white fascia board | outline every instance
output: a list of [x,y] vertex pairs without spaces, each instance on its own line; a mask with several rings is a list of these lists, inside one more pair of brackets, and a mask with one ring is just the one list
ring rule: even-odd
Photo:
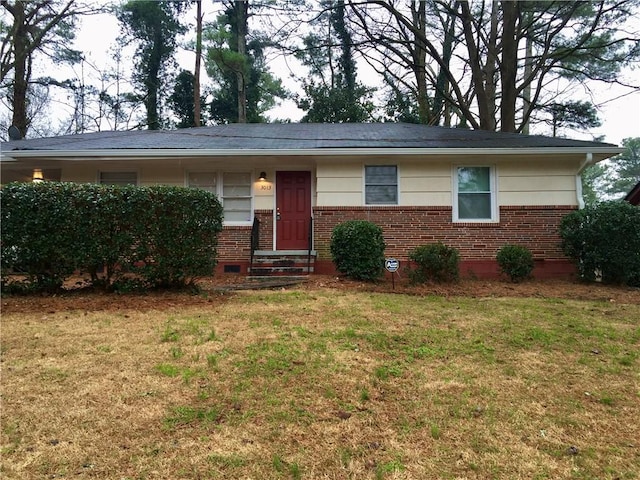
[[165,159],[191,157],[266,156],[360,156],[383,155],[387,156],[406,155],[421,155],[425,156],[442,155],[550,155],[591,154],[596,158],[600,160],[608,158],[624,151],[624,149],[615,147],[529,147],[527,148],[327,148],[305,149],[153,149],[85,150],[16,150],[2,153],[3,161],[10,161],[22,158],[54,158],[60,160],[85,160],[89,159],[102,160],[131,158],[142,159]]

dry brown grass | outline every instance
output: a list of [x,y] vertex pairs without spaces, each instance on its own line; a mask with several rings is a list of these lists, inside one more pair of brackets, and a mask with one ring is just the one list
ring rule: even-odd
[[513,298],[426,297],[328,288],[243,292],[217,299],[195,297],[193,306],[93,311],[79,310],[4,313],[2,320],[2,479],[67,478],[136,479],[270,478],[507,479],[631,479],[640,477],[640,305],[617,302]]

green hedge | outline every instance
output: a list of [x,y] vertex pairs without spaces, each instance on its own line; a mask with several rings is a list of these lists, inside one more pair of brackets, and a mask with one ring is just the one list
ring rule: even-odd
[[567,215],[561,220],[560,231],[564,253],[575,261],[580,277],[585,280],[594,281],[600,276],[603,283],[621,284],[640,287],[640,208],[623,201],[610,201],[592,205]]
[[46,291],[54,291],[60,288],[65,278],[72,274],[77,266],[77,254],[81,239],[77,227],[80,220],[80,215],[74,204],[74,193],[76,186],[71,184],[53,183],[31,183],[27,184],[10,184],[1,189],[1,231],[0,244],[1,264],[4,281],[6,270],[15,270],[27,275],[27,283],[37,290]]
[[25,273],[24,287],[34,290],[57,291],[71,274],[78,271],[87,275],[92,284],[115,288],[132,274],[145,285],[151,287],[171,287],[188,285],[198,276],[211,275],[216,264],[218,235],[222,228],[222,207],[214,194],[200,190],[166,186],[143,187],[43,182],[5,185],[0,192],[2,205],[1,218],[2,224],[1,243],[3,286],[8,272]]
[[211,275],[216,264],[217,248],[217,237],[222,228],[223,210],[215,195],[203,190],[157,186],[146,189],[148,196],[142,200],[146,212],[147,228],[139,242],[137,250],[139,259],[144,259],[144,263],[137,266],[137,271],[153,285],[165,287],[189,283],[194,277]]

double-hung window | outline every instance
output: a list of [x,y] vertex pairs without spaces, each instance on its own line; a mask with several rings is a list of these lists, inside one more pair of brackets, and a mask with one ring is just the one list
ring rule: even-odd
[[497,220],[497,216],[494,167],[484,166],[459,166],[455,168],[454,191],[454,221],[471,221],[488,222]]
[[225,222],[251,222],[251,173],[223,173],[222,197]]
[[116,185],[120,186],[129,185],[137,185],[137,172],[100,172],[99,177],[99,183],[105,185]]
[[216,194],[221,201],[223,207],[224,223],[230,223],[241,224],[250,222],[252,213],[252,194],[251,173],[247,172],[226,172],[222,173],[214,172],[190,172],[188,175],[188,186],[194,188],[199,188]]
[[398,205],[398,177],[397,166],[393,165],[377,165],[373,166],[365,166],[365,205]]
[[217,193],[216,187],[217,183],[217,174],[213,172],[190,172],[188,175],[188,186],[192,188],[197,188],[208,191],[215,194]]

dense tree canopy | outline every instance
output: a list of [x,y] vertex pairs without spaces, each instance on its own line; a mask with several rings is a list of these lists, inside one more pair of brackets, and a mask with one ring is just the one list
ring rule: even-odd
[[560,128],[566,127],[581,130],[586,130],[602,125],[597,112],[592,103],[584,101],[569,101],[564,103],[552,103],[542,109],[546,111],[551,115],[549,122],[552,127],[552,136],[556,137]]
[[[558,96],[551,84],[570,85],[586,81],[616,82],[620,68],[638,60],[640,52],[639,32],[631,33],[626,28],[633,20],[638,8],[637,2],[628,0],[574,1],[453,1],[441,0],[404,2],[383,0],[348,0],[361,34],[358,44],[368,58],[390,76],[398,78],[400,74],[396,68],[401,61],[405,72],[412,71],[418,80],[411,87],[416,98],[425,101],[422,89],[430,88],[432,98],[438,96],[456,112],[460,122],[480,130],[524,131],[532,118]],[[421,119],[440,124],[442,108],[437,107],[432,110],[432,118],[421,113]],[[420,47],[408,48],[404,43],[416,42]],[[426,88],[420,81],[421,75],[429,80]]]
[[136,68],[133,78],[139,89],[146,108],[146,126],[152,130],[161,128],[164,122],[159,111],[161,107],[161,94],[166,90],[171,73],[169,67],[173,65],[174,54],[177,46],[177,35],[185,31],[185,27],[179,22],[179,16],[186,6],[186,1],[175,1],[161,0],[150,2],[145,1],[129,0],[118,11],[118,18],[125,32],[127,38],[137,42]]
[[216,84],[213,90],[213,99],[210,106],[212,120],[217,123],[258,123],[267,121],[265,113],[275,105],[276,99],[286,96],[280,80],[275,78],[269,71],[265,62],[264,49],[269,41],[259,32],[251,32],[248,27],[248,21],[253,2],[232,2],[225,2],[226,8],[214,23],[205,28],[203,35],[207,47],[207,71]]
[[613,167],[607,179],[607,193],[613,196],[622,197],[628,193],[640,180],[640,137],[623,139],[622,145],[625,149],[625,151],[612,159]]
[[178,118],[177,128],[186,128],[195,126],[195,106],[194,97],[195,79],[194,74],[187,70],[182,70],[177,76],[173,92],[169,97],[169,103],[173,111]]
[[[67,131],[138,126],[157,128],[198,123],[198,111],[209,112],[210,123],[270,121],[268,113],[286,93],[282,82],[289,82],[304,121],[400,121],[469,128],[564,135],[569,130],[588,130],[598,124],[598,98],[589,91],[596,82],[628,86],[627,92],[640,86],[627,83],[620,71],[638,63],[640,56],[639,0],[550,1],[426,0],[291,0],[202,2],[198,0],[154,1],[129,0],[110,4],[122,25],[122,55],[113,56],[113,66],[77,72],[78,78],[53,78],[48,82],[69,87],[74,127]],[[34,108],[38,92],[42,105],[53,102],[39,86],[43,78],[32,78],[32,55],[49,55],[54,61],[82,58],[73,51],[73,27],[80,14],[92,11],[76,0],[46,0],[26,2],[1,0],[0,30],[4,33],[1,54],[1,87],[13,105],[6,108],[25,133],[30,121],[29,108]],[[183,57],[191,48],[189,66],[182,62],[180,66],[196,73],[188,80],[185,72],[176,85],[174,56],[179,52]],[[206,62],[203,87],[207,102],[200,108],[200,58]],[[143,102],[146,118],[137,118],[135,102]],[[79,110],[93,112],[91,123],[77,117]],[[199,24],[204,29],[202,53],[198,48]],[[174,110],[180,108],[177,120],[169,115],[168,101]],[[187,106],[186,89],[192,91],[193,100]]]
[[6,91],[12,116],[12,125],[16,126],[23,137],[27,135],[34,111],[29,109],[30,98],[36,94],[34,85],[47,86],[51,84],[63,84],[51,77],[40,79],[33,79],[33,62],[37,54],[48,58],[55,64],[79,61],[82,53],[70,47],[75,34],[76,23],[80,16],[92,13],[97,13],[99,8],[71,0],[41,0],[37,1],[1,0],[2,14],[0,18],[0,32],[3,38],[0,48],[0,89]]
[[371,121],[374,107],[370,99],[372,90],[358,82],[356,73],[357,69],[353,51],[353,39],[347,25],[344,0],[324,0],[320,3],[323,10],[311,24],[318,27],[318,33],[314,32],[304,38],[304,48],[298,51],[298,57],[309,70],[309,77],[300,79],[304,93],[297,101],[297,106],[307,113],[302,117],[302,122],[325,122],[330,123]]

